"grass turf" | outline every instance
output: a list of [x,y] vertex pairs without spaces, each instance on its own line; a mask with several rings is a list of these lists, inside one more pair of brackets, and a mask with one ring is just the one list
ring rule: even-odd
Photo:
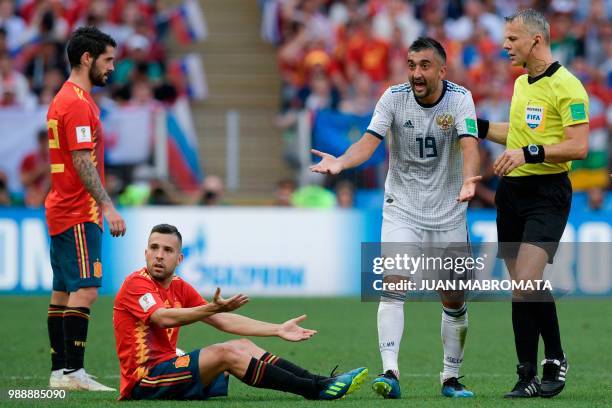
[[[380,359],[377,346],[376,319],[377,303],[360,303],[358,299],[254,299],[241,311],[250,317],[277,322],[306,313],[308,318],[303,325],[320,331],[313,339],[300,343],[290,343],[276,338],[255,338],[255,342],[271,352],[288,359],[314,372],[327,373],[338,363],[342,372],[362,365],[370,368],[370,377],[364,387],[343,400],[331,402],[307,401],[289,394],[247,387],[235,378],[230,379],[229,397],[212,399],[206,402],[117,402],[117,393],[69,392],[66,400],[14,402],[7,399],[7,389],[41,389],[47,386],[50,363],[46,326],[47,297],[0,297],[0,320],[2,344],[0,358],[0,406],[69,406],[90,407],[123,405],[128,407],[163,406],[176,407],[195,404],[226,407],[310,407],[335,405],[348,407],[391,406],[517,406],[609,406],[612,393],[612,358],[609,352],[612,335],[611,302],[607,300],[565,300],[558,303],[564,347],[571,363],[566,390],[554,399],[504,400],[501,396],[511,388],[516,380],[515,361],[509,303],[472,303],[469,307],[470,326],[462,372],[466,376],[462,381],[477,394],[474,399],[452,400],[441,397],[438,375],[442,364],[441,344],[439,335],[440,307],[437,303],[407,303],[405,310],[405,333],[401,349],[401,380],[403,399],[383,401],[371,391],[369,383],[380,370]],[[101,297],[93,309],[86,354],[86,369],[104,383],[118,388],[118,364],[115,354],[112,326],[112,297]],[[203,324],[182,328],[178,346],[187,351],[232,338]]]

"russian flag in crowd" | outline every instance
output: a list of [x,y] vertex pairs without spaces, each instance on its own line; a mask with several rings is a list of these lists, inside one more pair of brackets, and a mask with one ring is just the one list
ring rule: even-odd
[[173,61],[171,65],[171,72],[181,79],[179,88],[185,92],[192,100],[205,100],[208,96],[208,86],[201,56],[195,53],[189,53]]
[[199,164],[197,146],[197,139],[188,102],[185,98],[180,98],[167,112],[166,120],[168,140],[168,166],[170,179],[183,191],[192,191],[198,188],[202,181],[202,171]]
[[184,45],[203,40],[208,36],[208,29],[202,8],[196,0],[185,0],[182,4],[175,9],[170,18],[171,26],[179,42]]

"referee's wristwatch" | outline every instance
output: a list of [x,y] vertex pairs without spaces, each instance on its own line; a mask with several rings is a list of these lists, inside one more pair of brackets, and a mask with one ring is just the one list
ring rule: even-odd
[[542,145],[531,144],[522,148],[524,154],[525,162],[528,163],[541,163],[544,161],[545,155],[544,149]]

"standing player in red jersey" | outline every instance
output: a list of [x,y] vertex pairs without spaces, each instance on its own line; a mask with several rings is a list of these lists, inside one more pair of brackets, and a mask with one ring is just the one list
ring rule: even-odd
[[356,390],[367,376],[368,369],[360,368],[335,376],[319,376],[262,349],[249,340],[241,339],[211,345],[178,357],[176,347],[180,326],[202,321],[222,331],[243,336],[274,336],[294,342],[310,339],[317,331],[302,328],[298,324],[305,319],[305,315],[277,324],[251,319],[231,312],[248,303],[248,298],[241,294],[223,300],[218,288],[211,303],[207,303],[192,286],[173,273],[184,257],[181,252],[182,236],[175,226],[161,223],[152,229],[145,252],[146,267],[129,275],[125,280],[115,299],[113,317],[116,346],[121,370],[120,399],[156,399],[203,400],[210,397],[227,395],[228,372],[248,385],[293,393],[309,399],[338,399]]
[[47,223],[51,241],[50,255],[53,272],[53,289],[48,310],[48,329],[51,348],[52,368],[49,386],[53,388],[79,389],[94,391],[115,391],[92,379],[86,372],[83,364],[91,306],[96,300],[102,277],[101,242],[104,216],[109,224],[111,235],[116,237],[124,235],[126,229],[124,221],[113,205],[104,188],[104,148],[100,112],[90,94],[93,86],[104,86],[114,67],[115,40],[93,27],[81,27],[74,32],[67,46],[67,53],[71,68],[70,76],[52,101],[47,114],[51,176],[51,188],[45,202]]

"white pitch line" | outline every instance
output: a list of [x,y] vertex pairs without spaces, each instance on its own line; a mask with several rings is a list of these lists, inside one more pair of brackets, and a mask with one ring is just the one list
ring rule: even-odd
[[[503,377],[507,378],[516,376],[514,374],[486,373],[468,373],[465,374],[467,378],[499,378]],[[401,373],[401,377],[424,378],[439,378],[439,374],[429,373]],[[50,377],[34,376],[12,376],[10,377],[0,377],[0,380],[45,380]],[[594,377],[612,379],[612,374],[604,373],[583,373],[576,377],[577,381],[581,377]],[[103,375],[97,377],[103,379],[117,379],[121,377],[118,375]]]
[[[0,377],[0,380],[7,380],[5,379],[14,380],[42,380],[47,379],[50,377],[32,376],[13,376],[9,377]],[[102,376],[96,376],[97,378],[112,379],[116,379],[121,377],[118,375],[104,375]]]

